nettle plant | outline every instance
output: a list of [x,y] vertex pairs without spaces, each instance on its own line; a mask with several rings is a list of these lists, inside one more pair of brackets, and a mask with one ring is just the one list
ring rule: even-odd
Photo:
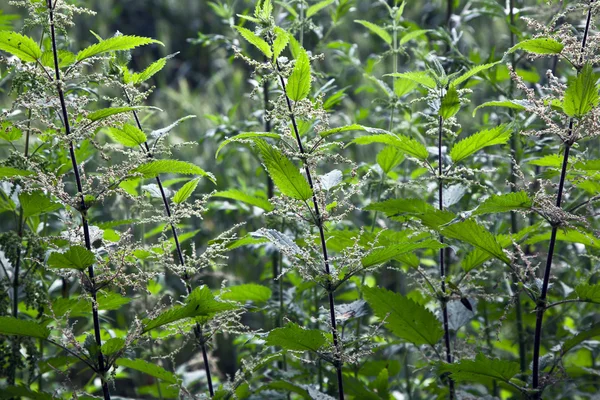
[[[0,49],[12,75],[14,99],[11,109],[3,111],[1,139],[10,146],[10,154],[1,164],[3,211],[14,214],[14,230],[1,233],[0,250],[2,269],[2,370],[8,378],[4,392],[10,396],[46,398],[78,396],[99,391],[108,400],[120,380],[138,372],[153,377],[157,383],[144,390],[154,393],[180,393],[184,398],[215,394],[208,361],[209,345],[216,332],[240,331],[239,317],[248,292],[242,287],[214,291],[197,283],[203,269],[222,262],[227,243],[235,236],[226,231],[202,251],[185,252],[182,244],[198,232],[177,233],[184,219],[202,216],[207,198],[194,199],[192,195],[203,177],[213,181],[213,176],[192,163],[174,159],[166,135],[186,118],[150,133],[144,131],[139,113],[154,109],[139,104],[150,94],[142,85],[165,66],[168,57],[156,61],[139,73],[128,70],[129,49],[160,42],[153,39],[119,34],[98,42],[75,53],[69,51],[67,31],[75,14],[93,12],[59,1],[15,1],[10,3],[28,10],[27,28],[42,28],[38,40],[14,31],[0,31]],[[176,356],[191,340],[193,349],[202,354],[206,383],[193,378],[183,387],[181,378],[167,370],[178,366]],[[180,278],[185,294],[180,301],[174,292],[164,298],[160,293],[167,279]],[[182,183],[182,179],[162,181],[160,175],[197,175],[175,191],[168,186]],[[113,321],[112,315],[128,306],[132,319]],[[253,298],[270,296],[270,289],[256,286]],[[110,220],[103,220],[103,207],[111,208]],[[159,198],[158,206],[151,199]]]

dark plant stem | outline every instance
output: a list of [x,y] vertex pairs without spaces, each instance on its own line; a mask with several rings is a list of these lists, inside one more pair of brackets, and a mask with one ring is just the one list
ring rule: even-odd
[[[446,352],[446,360],[448,363],[452,363],[452,359],[449,328],[447,307],[445,278],[446,274],[445,267],[445,248],[441,248],[439,254],[441,286],[441,295],[444,297],[441,302],[443,319],[444,337]],[[443,211],[443,179],[442,181],[443,167],[442,140],[443,136],[443,117],[439,115],[438,122],[438,202],[439,210]],[[449,395],[449,399],[454,400],[454,380],[448,377]],[[444,244],[444,237],[440,235],[440,242]]]
[[446,23],[447,27],[450,28],[450,23],[453,12],[453,4],[454,0],[447,0],[447,4]]
[[[94,265],[88,266],[88,275],[90,283],[89,291],[93,301],[92,306],[92,313],[94,329],[94,333],[97,349],[98,372],[101,377],[103,395],[105,400],[110,400],[110,393],[107,381],[104,376],[107,371],[103,354],[101,349],[102,341],[100,331],[100,324],[97,306],[97,291],[96,282],[94,274]],[[71,137],[71,130],[68,112],[66,104],[64,90],[60,72],[54,20],[54,11],[52,0],[47,0],[47,6],[49,13],[51,39],[54,63],[54,70],[55,74],[54,81],[56,85],[61,107],[63,123],[67,137]],[[75,177],[77,189],[80,199],[79,211],[81,215],[85,246],[87,250],[91,251],[91,243],[89,227],[87,216],[87,206],[84,197],[80,171],[77,161],[73,141],[69,141],[69,152],[73,170]]]
[[[543,319],[547,306],[546,301],[557,234],[560,223],[553,222],[543,280],[541,293],[536,306],[536,324],[534,340],[532,375],[532,388],[537,391],[534,395],[534,399],[541,399],[540,380],[540,367],[539,369]],[[567,173],[570,150],[573,144],[572,140],[574,125],[574,118],[569,118],[569,124],[567,132],[567,140],[563,139],[564,143],[564,155],[559,182],[558,190],[556,198],[556,207],[561,208],[566,177]],[[581,50],[580,63],[582,62],[591,23],[593,0],[589,4],[585,29],[581,45]]]
[[314,211],[315,222],[319,231],[320,239],[325,270],[327,277],[326,289],[328,293],[330,318],[334,346],[339,355],[340,359],[334,361],[337,374],[338,386],[338,395],[340,400],[344,400],[344,395],[341,354],[342,354],[341,343],[337,329],[335,310],[334,291],[331,280],[331,272],[329,262],[327,246],[324,233],[324,228],[322,216],[314,188],[313,180],[307,160],[306,152],[305,152],[299,132],[291,99],[286,94],[286,86],[284,78],[280,73],[281,69],[277,61],[276,64],[279,75],[280,83],[285,97],[294,133],[299,149],[309,185],[313,194],[312,196]]
[[[160,192],[166,214],[168,218],[176,248],[177,257],[180,265],[185,268],[185,261],[178,235],[176,227],[172,220],[172,215],[168,199],[161,180],[159,176],[156,176],[156,182]],[[203,335],[201,327],[199,323],[196,323],[194,327],[194,332],[197,343],[201,349],[205,367],[205,371],[207,379],[210,396],[214,397],[214,391],[210,368],[208,360],[206,341]],[[192,292],[192,288],[190,282],[190,276],[185,270],[183,278],[185,285],[188,297]],[[148,158],[154,158],[147,141],[143,143],[143,148]],[[136,111],[132,111],[137,126],[140,131],[144,131]],[[127,100],[131,105],[131,100],[126,90],[124,92]]]

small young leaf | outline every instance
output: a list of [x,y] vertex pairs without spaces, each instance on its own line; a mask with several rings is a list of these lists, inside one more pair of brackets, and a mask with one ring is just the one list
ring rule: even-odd
[[0,31],[0,50],[4,51],[17,57],[24,62],[36,62],[42,56],[42,52],[39,46],[32,38],[15,32],[7,31]]
[[269,132],[244,132],[233,137],[229,138],[224,141],[219,145],[215,154],[215,158],[217,158],[221,150],[228,144],[232,142],[252,142],[256,139],[261,138],[266,138],[279,139],[282,137],[278,134]]
[[364,136],[354,139],[351,143],[362,145],[372,144],[373,143],[381,143],[396,147],[407,155],[423,161],[427,159],[429,153],[424,145],[416,140],[403,135],[389,133],[384,134],[380,134]]
[[145,134],[140,129],[133,125],[129,124],[125,124],[120,128],[112,127],[108,127],[105,131],[114,141],[128,147],[135,147],[140,145],[146,142],[147,138]]
[[455,79],[451,82],[451,86],[455,87],[466,81],[473,76],[479,73],[489,69],[500,63],[502,61],[497,61],[497,62],[480,65],[474,67],[466,72],[462,75]]
[[117,352],[123,348],[125,344],[125,340],[122,338],[116,337],[110,339],[103,343],[101,348],[104,355],[111,355]]
[[453,117],[459,111],[461,106],[459,97],[458,92],[454,86],[451,86],[446,93],[442,99],[441,104],[439,111],[439,115],[444,119],[448,119]]
[[10,142],[18,140],[22,137],[22,130],[9,121],[5,121],[0,124],[0,139]]
[[521,49],[526,51],[530,53],[539,54],[559,54],[563,51],[564,45],[554,39],[550,38],[537,38],[533,39],[525,40],[517,44],[507,51],[507,55],[517,50]]
[[150,38],[135,36],[121,35],[119,36],[115,36],[90,46],[82,50],[78,53],[76,58],[78,62],[88,58],[100,55],[108,52],[117,51],[130,50],[140,46],[147,45],[153,43],[164,45],[162,42]]
[[0,178],[8,178],[16,176],[29,176],[34,174],[33,172],[19,169],[11,167],[0,166]]
[[441,229],[441,233],[446,237],[465,242],[486,252],[499,259],[507,264],[510,264],[510,260],[494,236],[485,228],[472,220],[466,220],[460,222],[454,223],[446,226]]
[[401,150],[396,147],[392,146],[387,146],[379,152],[376,158],[377,163],[382,169],[385,174],[387,174],[397,166],[405,160],[404,154]]
[[178,384],[179,378],[175,374],[167,371],[163,368],[156,364],[148,362],[142,359],[138,359],[132,360],[130,359],[120,358],[116,361],[116,365],[136,370],[153,377],[172,384]]
[[567,116],[581,118],[598,105],[600,98],[598,91],[598,87],[596,84],[597,78],[590,63],[586,63],[583,68],[576,77],[570,79],[564,97],[563,110]]
[[326,337],[320,330],[314,329],[306,329],[294,323],[290,322],[287,325],[281,328],[277,328],[270,331],[266,339],[266,344],[270,346],[279,346],[286,350],[297,351],[311,351],[316,352],[326,343]]
[[600,336],[600,323],[596,323],[589,328],[566,340],[563,345],[561,349],[561,355],[563,355],[569,351],[573,348],[586,340],[590,339],[597,336]]
[[125,79],[125,83],[129,83],[135,85],[145,82],[157,73],[161,71],[165,67],[168,60],[176,56],[179,53],[174,53],[153,62],[147,68],[142,71],[138,73],[134,73],[129,75],[129,79]]
[[273,55],[271,48],[267,42],[263,39],[258,36],[251,31],[243,27],[238,26],[234,26],[234,27],[246,41],[253,45],[258,49],[269,59],[271,59]]
[[364,131],[370,133],[386,133],[386,131],[382,129],[368,127],[357,124],[352,124],[350,125],[334,128],[320,132],[319,135],[324,138],[332,135],[338,133],[350,131]]
[[285,195],[295,199],[305,201],[312,197],[312,191],[305,177],[301,174],[296,166],[283,154],[277,149],[262,140],[256,140],[256,145],[259,150],[266,168],[274,183],[281,191]]
[[152,178],[162,174],[173,174],[196,175],[207,177],[211,182],[216,183],[215,179],[212,174],[205,171],[199,167],[191,163],[177,160],[154,160],[139,166],[132,170],[132,173],[141,173],[146,178]]
[[51,212],[61,208],[61,204],[53,202],[47,195],[40,191],[35,191],[30,193],[22,192],[19,195],[19,200],[23,210],[23,214],[24,218]]
[[241,201],[248,204],[261,208],[266,211],[273,211],[274,207],[266,198],[254,196],[246,192],[234,189],[229,190],[217,192],[212,197],[218,197]]
[[179,204],[184,202],[190,197],[197,187],[200,179],[195,179],[188,182],[179,189],[175,194],[173,198],[173,203]]
[[505,360],[487,358],[484,354],[479,353],[474,360],[462,360],[453,364],[443,364],[440,368],[440,372],[450,372],[452,379],[459,382],[466,381],[470,381],[488,384],[494,381],[509,382],[520,370],[519,363]]
[[435,89],[437,86],[436,82],[427,71],[416,71],[415,72],[397,73],[387,74],[383,76],[389,76],[397,78],[406,79],[414,82],[429,89]]
[[19,319],[12,317],[5,316],[0,318],[0,335],[15,336],[25,336],[43,339],[47,339],[50,334],[50,330],[44,326],[33,321]]
[[306,14],[305,16],[306,18],[310,18],[316,14],[321,10],[334,3],[337,0],[323,0],[311,6],[306,10]]
[[161,110],[155,107],[139,106],[133,106],[129,107],[117,107],[101,109],[91,113],[87,117],[91,122],[96,122],[114,115],[129,112],[136,110],[147,108],[152,108],[157,110]]
[[533,204],[526,192],[521,191],[519,192],[511,193],[503,195],[494,195],[487,199],[476,208],[472,215],[480,215],[485,214],[506,212],[518,210],[527,210],[531,208]]
[[47,264],[49,268],[60,269],[72,269],[83,270],[94,264],[96,260],[94,254],[92,252],[81,246],[72,246],[64,253],[53,252],[48,259]]
[[228,287],[226,292],[220,296],[222,299],[240,302],[244,303],[248,301],[251,301],[255,303],[263,303],[269,300],[272,295],[272,290],[268,287],[256,284],[245,284],[237,286]]
[[484,148],[495,145],[507,143],[511,135],[511,128],[507,125],[500,125],[494,128],[483,130],[464,139],[454,145],[450,152],[450,156],[454,163],[458,163],[471,155]]
[[292,73],[287,82],[286,89],[286,93],[291,100],[295,101],[299,101],[307,97],[310,92],[311,84],[311,76],[310,61],[306,50],[301,49],[295,63]]
[[382,39],[389,45],[391,45],[393,40],[392,39],[391,35],[383,28],[379,27],[379,26],[368,21],[362,20],[355,20],[354,22],[358,23],[364,26],[370,30],[370,31],[378,36]]
[[440,340],[444,333],[440,321],[436,318],[434,314],[423,306],[414,302],[406,297],[383,288],[371,288],[364,285],[362,289],[366,300],[377,316],[386,321],[386,325],[397,337],[410,342],[416,345],[428,344],[433,346]]
[[276,61],[282,52],[286,47],[289,42],[290,38],[290,34],[281,28],[277,27],[275,29],[276,38],[273,42],[273,57]]
[[409,32],[403,35],[398,44],[403,45],[412,40],[429,32],[431,30],[425,29],[421,29],[423,30],[417,30]]
[[479,109],[487,107],[502,107],[512,109],[519,111],[522,111],[526,109],[522,102],[519,102],[515,100],[506,100],[502,101],[492,101],[486,102],[476,107],[473,112],[473,117]]

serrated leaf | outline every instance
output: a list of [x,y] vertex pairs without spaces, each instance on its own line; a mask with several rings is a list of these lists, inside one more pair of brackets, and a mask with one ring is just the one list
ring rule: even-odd
[[568,83],[564,98],[563,109],[566,114],[571,117],[581,118],[598,105],[600,98],[598,91],[598,87],[596,84],[597,78],[594,73],[593,68],[590,63],[586,63],[577,76],[570,79]]
[[124,346],[125,344],[125,340],[121,338],[117,337],[113,338],[111,338],[102,344],[101,348],[102,352],[105,356],[114,354],[121,350]]
[[485,214],[506,212],[518,210],[527,210],[532,207],[533,203],[526,192],[522,191],[501,195],[493,195],[480,204],[472,214],[473,216]]
[[289,322],[285,327],[273,329],[266,338],[266,344],[270,346],[279,346],[286,350],[297,351],[311,351],[316,352],[326,343],[326,338],[322,331],[315,329],[308,329],[301,327],[295,323]]
[[433,346],[440,340],[444,333],[440,322],[431,311],[413,301],[406,297],[383,288],[371,288],[364,285],[362,289],[366,300],[377,316],[382,319],[385,319],[387,328],[398,337],[417,345],[427,344]]
[[29,176],[34,174],[33,172],[19,169],[11,167],[0,166],[0,178],[7,178],[17,176]]
[[164,311],[154,319],[145,319],[143,322],[144,326],[143,331],[144,333],[162,326],[178,321],[189,318],[198,317],[210,317],[217,313],[234,309],[238,307],[233,304],[216,300],[210,289],[206,286],[202,286],[193,290],[187,298],[184,305],[176,305]]
[[273,55],[271,48],[267,42],[263,39],[258,36],[251,31],[243,27],[238,26],[234,26],[234,27],[246,41],[254,46],[264,54],[267,58],[271,59]]
[[296,101],[300,101],[307,97],[310,92],[311,84],[311,74],[310,61],[307,52],[302,47],[295,62],[295,64],[292,73],[288,79],[286,87],[286,93],[291,100]]
[[485,228],[472,220],[466,220],[460,222],[454,223],[444,227],[440,231],[442,235],[449,238],[458,240],[467,243],[484,251],[504,262],[510,265],[510,260],[494,236]]
[[155,107],[141,106],[132,106],[128,107],[118,107],[106,108],[90,113],[87,117],[90,121],[95,122],[102,120],[114,115],[129,112],[146,108],[152,108],[157,110],[161,110]]
[[179,204],[184,202],[190,197],[197,187],[200,179],[195,179],[188,182],[179,189],[175,194],[173,198],[173,203]]
[[290,39],[290,34],[281,28],[276,26],[274,30],[276,36],[273,42],[273,57],[276,61],[288,44]]
[[561,349],[561,354],[563,355],[569,351],[573,348],[586,340],[590,339],[597,336],[600,336],[600,323],[596,323],[587,329],[568,339],[564,343]]
[[[600,239],[589,233],[572,229],[558,229],[556,236],[556,240],[574,243],[578,243],[598,249],[600,249]],[[546,241],[550,240],[551,232],[547,232],[545,233],[539,234],[532,237],[525,242],[528,244],[534,244],[542,241]]]
[[332,4],[336,1],[334,0],[323,0],[309,7],[306,11],[305,19],[306,18],[310,18],[316,14],[323,9]]
[[258,207],[266,211],[271,211],[275,208],[266,198],[254,196],[245,192],[234,189],[229,190],[217,192],[212,197],[228,198],[226,199],[236,200]]
[[130,83],[136,85],[145,82],[157,73],[161,71],[166,65],[167,61],[177,55],[179,53],[174,53],[153,62],[141,72],[137,73],[130,74],[128,79],[125,80],[125,83]]
[[392,38],[390,34],[383,28],[377,25],[365,20],[355,20],[354,22],[358,23],[364,26],[368,29],[373,33],[375,34],[385,41],[388,45],[392,45]]
[[212,182],[216,182],[214,177],[212,174],[205,171],[199,167],[191,163],[177,160],[154,160],[141,165],[132,170],[132,173],[141,173],[146,178],[152,178],[162,174],[172,174],[195,175],[206,177]]
[[353,140],[351,143],[361,145],[365,145],[375,143],[381,143],[396,147],[397,148],[407,155],[423,161],[426,160],[429,154],[426,147],[421,143],[412,138],[403,135],[390,133],[383,134],[377,134],[359,137]]
[[397,166],[404,161],[405,157],[403,152],[399,149],[393,146],[387,146],[378,153],[376,160],[377,162],[385,174],[387,174]]
[[519,363],[505,360],[495,359],[491,359],[479,352],[474,360],[462,360],[456,363],[450,364],[444,364],[440,366],[440,372],[450,372],[452,379],[459,382],[466,381],[472,381],[487,384],[493,381],[509,382],[516,374],[520,372],[520,368]]
[[435,89],[437,86],[436,82],[427,71],[416,71],[415,72],[397,73],[387,74],[383,76],[389,76],[397,78],[406,79],[414,82],[420,85],[430,89]]
[[262,140],[256,140],[256,145],[261,155],[266,168],[273,181],[282,193],[289,197],[299,200],[305,201],[312,197],[312,191],[305,177],[301,174],[296,166],[283,154],[279,150]]
[[50,336],[50,330],[44,326],[33,321],[19,319],[12,317],[5,316],[0,318],[0,335],[15,336],[22,336],[46,339]]
[[557,168],[561,168],[564,159],[563,155],[553,154],[552,155],[548,155],[528,162],[528,164],[538,166]]
[[533,39],[525,40],[517,44],[507,51],[507,55],[517,50],[521,49],[526,51],[530,53],[539,54],[559,54],[563,51],[564,45],[554,39],[550,38],[537,38]]
[[[76,61],[76,55],[70,51],[64,50],[58,50],[57,53],[59,65],[59,68],[63,68],[68,66],[72,64]],[[40,61],[43,65],[50,68],[54,68],[54,52],[51,50],[47,51],[43,51]]]
[[255,303],[263,303],[269,300],[272,295],[272,290],[268,287],[256,284],[245,284],[237,286],[229,287],[225,291],[220,297],[225,300],[235,301],[245,303],[243,302],[251,301]]
[[417,30],[409,32],[403,35],[399,42],[400,45],[403,45],[412,40],[429,32],[431,30],[425,29],[421,29],[423,30]]
[[382,129],[368,127],[357,124],[352,124],[344,126],[330,129],[320,132],[319,135],[324,138],[332,135],[338,133],[350,131],[362,131],[370,133],[386,133],[386,131]]
[[395,95],[399,98],[411,92],[416,88],[418,84],[412,80],[401,78],[395,78],[393,84],[393,91]]
[[42,56],[42,52],[36,41],[29,37],[16,32],[6,31],[0,31],[0,50],[4,51],[17,57],[24,62],[36,62]]
[[435,240],[424,240],[426,241],[416,242],[402,243],[386,246],[380,249],[375,249],[366,256],[361,259],[362,266],[365,268],[380,264],[396,258],[402,254],[411,253],[418,249],[431,249],[438,250],[446,246]]
[[148,362],[142,359],[138,359],[132,360],[130,359],[120,358],[116,361],[116,365],[139,371],[143,373],[168,383],[174,384],[178,383],[179,379],[174,373],[167,371],[163,368],[156,364]]
[[50,199],[49,196],[40,191],[35,191],[30,193],[23,192],[19,193],[19,199],[21,206],[23,209],[23,217],[26,218],[51,212],[61,208],[61,204],[55,202]]
[[9,121],[5,121],[0,124],[0,139],[10,142],[18,140],[22,137],[22,130]]
[[90,46],[82,50],[78,53],[76,58],[78,62],[88,58],[100,55],[108,52],[117,51],[130,50],[140,46],[156,43],[161,45],[165,45],[163,43],[157,40],[149,38],[129,35],[123,35],[119,36],[115,36]]
[[72,269],[83,270],[94,264],[96,260],[94,254],[94,253],[82,246],[71,246],[65,253],[53,252],[48,259],[47,264],[49,268],[58,269]]
[[460,162],[471,155],[484,148],[495,145],[507,143],[511,135],[511,128],[507,125],[500,125],[494,128],[483,130],[464,139],[454,145],[449,154],[454,163]]
[[574,294],[579,300],[587,302],[600,304],[600,284],[580,284],[575,287],[574,293],[570,296],[571,298]]
[[252,238],[265,238],[283,252],[290,254],[300,254],[301,250],[299,246],[289,237],[285,234],[278,231],[274,229],[268,229],[262,228],[257,231],[253,232],[250,234]]
[[389,217],[393,218],[402,217],[410,217],[419,219],[428,227],[435,229],[442,225],[450,222],[455,218],[455,214],[448,211],[441,211],[435,208],[430,204],[420,199],[409,198],[405,199],[392,199],[381,202],[369,204],[364,210],[373,211],[377,211],[385,213]]
[[196,118],[196,116],[194,115],[189,115],[179,119],[166,127],[152,131],[150,134],[150,136],[156,139],[158,139],[168,134],[169,133],[176,127],[183,122],[190,119]]
[[497,62],[480,65],[474,67],[467,71],[462,75],[455,79],[451,82],[451,86],[455,87],[466,81],[470,78],[478,74],[495,66],[502,61],[497,61]]
[[118,293],[112,292],[100,292],[97,297],[98,309],[101,310],[106,310],[110,311],[115,310],[119,310],[122,306],[131,303],[132,298],[124,296]]
[[487,107],[500,107],[512,109],[519,111],[525,110],[526,108],[522,103],[515,100],[506,100],[502,101],[492,101],[486,102],[476,107],[473,112],[473,117],[479,109]]
[[266,138],[279,139],[282,137],[278,134],[269,132],[244,132],[233,137],[229,138],[224,141],[219,145],[215,154],[215,158],[217,158],[221,150],[228,144],[232,142],[254,142],[255,139]]
[[453,117],[459,111],[461,106],[459,97],[458,92],[454,86],[451,86],[443,97],[441,103],[439,111],[439,115],[444,119],[448,119]]
[[142,131],[137,127],[133,125],[129,124],[125,124],[120,128],[112,127],[108,127],[105,131],[109,137],[116,142],[128,147],[135,147],[140,145],[146,142],[147,138],[143,131]]

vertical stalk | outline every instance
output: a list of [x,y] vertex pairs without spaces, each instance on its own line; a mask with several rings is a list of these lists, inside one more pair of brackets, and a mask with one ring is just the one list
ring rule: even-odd
[[447,5],[446,20],[446,24],[449,29],[450,27],[450,25],[451,17],[453,13],[453,4],[454,0],[447,0]]
[[[445,298],[446,292],[445,278],[446,274],[445,267],[445,248],[441,248],[439,254],[441,286],[441,290],[443,298],[441,302],[443,320],[444,338],[446,353],[446,360],[448,363],[452,363],[452,358],[450,340],[450,335],[448,321],[447,303]],[[442,178],[443,170],[442,140],[443,136],[443,117],[439,115],[438,122],[438,205],[439,210],[443,211],[443,182]],[[449,399],[454,400],[454,382],[452,378],[448,378],[449,394]],[[444,244],[444,237],[440,235],[440,242]]]
[[341,354],[342,354],[341,342],[337,328],[335,311],[334,290],[331,286],[330,274],[331,272],[329,262],[327,246],[324,233],[323,221],[315,191],[311,172],[307,160],[306,155],[299,132],[291,100],[286,93],[286,86],[285,81],[281,73],[281,69],[278,62],[275,61],[279,76],[281,87],[286,99],[287,106],[292,124],[294,134],[299,148],[307,179],[313,195],[312,197],[314,210],[315,222],[319,231],[320,240],[325,270],[327,277],[327,288],[329,304],[330,318],[334,346],[339,355],[340,359],[335,361],[335,366],[337,374],[338,386],[338,395],[340,400],[344,400],[344,395]]
[[[172,220],[172,215],[168,199],[161,180],[159,176],[156,176],[156,182],[160,192],[166,214],[168,218],[176,248],[177,258],[182,267],[186,266],[184,257],[176,227]],[[205,369],[210,396],[214,397],[214,390],[208,358],[206,342],[200,324],[196,323],[194,327],[194,332],[197,344],[200,346],[202,353]],[[185,270],[183,278],[188,296],[192,293],[189,274]],[[143,143],[143,149],[148,158],[154,158],[147,141]],[[136,111],[132,111],[137,126],[140,131],[144,131]],[[131,104],[131,100],[126,90],[123,91],[129,104]]]
[[[546,262],[541,293],[536,306],[536,325],[534,338],[534,342],[532,374],[532,387],[534,390],[539,389],[540,368],[539,368],[543,319],[546,308],[546,301],[556,240],[559,223],[553,222]],[[569,118],[569,124],[567,132],[567,139],[564,143],[564,156],[559,181],[559,185],[556,200],[556,207],[561,208],[571,146],[573,145],[572,140],[574,125],[574,118]],[[591,23],[593,0],[591,0],[589,4],[585,29],[581,45],[581,53],[579,61],[582,62]],[[541,391],[534,393],[534,399],[541,399]]]
[[[93,301],[92,306],[92,313],[94,329],[94,334],[97,347],[98,371],[102,381],[102,387],[103,395],[105,400],[110,400],[110,393],[108,385],[104,375],[107,371],[102,350],[101,351],[102,341],[100,331],[100,324],[97,306],[97,291],[96,282],[94,274],[94,265],[88,266],[88,275],[90,283],[90,287],[89,291]],[[47,7],[49,12],[51,39],[54,63],[54,67],[55,77],[54,82],[56,85],[61,107],[63,123],[67,137],[71,137],[71,129],[63,86],[64,84],[61,80],[56,39],[54,20],[54,9],[52,0],[47,0]],[[80,172],[75,153],[74,145],[72,139],[69,142],[69,152],[73,170],[75,177],[77,189],[80,200],[79,210],[81,215],[85,246],[87,250],[91,250],[91,243],[87,212],[88,207],[85,201]]]

